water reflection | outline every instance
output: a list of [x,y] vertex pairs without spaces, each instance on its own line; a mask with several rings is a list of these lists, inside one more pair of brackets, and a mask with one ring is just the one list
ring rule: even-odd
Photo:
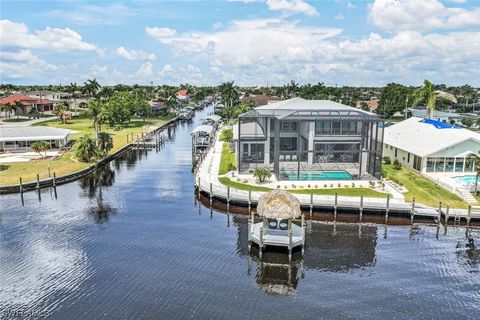
[[[80,179],[79,184],[84,196],[92,200],[91,205],[86,210],[87,214],[92,217],[97,224],[102,224],[109,220],[109,217],[117,212],[117,208],[104,200],[103,189],[105,187],[111,187],[115,181],[115,171],[111,169],[111,165],[110,163],[92,173]],[[131,154],[134,152],[127,152],[127,154]]]
[[288,257],[285,253],[275,248],[269,247],[265,248],[261,259],[259,255],[259,251],[257,246],[253,246],[248,259],[249,259],[247,273],[249,275],[251,274],[252,264],[252,260],[256,262],[257,267],[255,277],[257,285],[268,295],[290,295],[296,291],[299,279],[304,277],[303,268],[303,259],[301,254],[298,250],[294,251],[291,262],[289,262]]

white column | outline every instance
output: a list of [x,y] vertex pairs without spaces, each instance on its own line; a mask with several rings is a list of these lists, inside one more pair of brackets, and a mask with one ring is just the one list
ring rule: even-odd
[[[308,146],[308,149],[309,151],[314,149],[314,144],[315,126],[315,122],[313,121],[312,120],[309,124]],[[314,154],[309,152],[308,155],[308,164],[313,164],[313,159]]]

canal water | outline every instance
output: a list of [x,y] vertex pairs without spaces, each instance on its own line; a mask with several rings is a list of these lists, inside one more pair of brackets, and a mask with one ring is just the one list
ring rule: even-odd
[[247,217],[212,210],[195,199],[191,169],[191,141],[189,133],[207,113],[201,110],[191,124],[179,124],[164,133],[167,138],[165,147],[160,152],[132,150],[103,169],[78,181],[52,189],[25,193],[23,207],[19,194],[1,196],[0,306],[3,320],[17,315],[30,316],[47,315],[52,319],[345,319],[478,319],[480,315],[480,235],[478,230],[467,231],[462,227],[449,227],[447,231],[434,225],[394,226],[309,222],[305,257],[296,252],[291,263],[283,252],[268,251],[261,261],[255,248],[249,253],[247,247]]

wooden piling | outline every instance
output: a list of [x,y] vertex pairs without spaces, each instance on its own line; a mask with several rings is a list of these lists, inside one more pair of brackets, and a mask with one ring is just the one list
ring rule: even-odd
[[363,214],[363,205],[364,197],[365,196],[361,195],[360,200],[359,214],[359,218],[360,222],[362,222]]
[[249,190],[248,197],[248,209],[250,213],[251,210],[251,190]]
[[227,186],[227,209],[229,209],[230,203],[230,186]]
[[56,187],[56,174],[54,171],[53,176],[53,180],[52,181],[53,187]]
[[38,172],[37,174],[37,188],[39,191],[40,187],[40,180]]
[[415,211],[415,197],[413,197],[412,200],[411,216],[411,224],[413,224]]
[[198,179],[197,192],[198,197],[200,197],[201,187],[201,178],[199,175]]
[[213,195],[213,187],[211,182],[210,184],[210,206],[212,206],[213,198],[212,199]]
[[385,222],[386,224],[388,221],[389,212],[390,202],[390,195],[387,195],[386,204]]
[[289,242],[288,247],[289,261],[291,261],[292,251],[292,219],[288,219],[288,236]]
[[468,207],[467,218],[467,226],[469,226],[471,219],[471,213],[472,209],[470,204]]
[[[313,215],[313,193],[311,193],[310,196],[310,219],[312,219]],[[302,217],[303,219],[303,214]]]
[[339,194],[335,193],[334,204],[334,216],[336,220],[337,213],[338,199],[338,195]]
[[23,186],[22,177],[19,177],[19,191],[22,195],[23,191]]
[[449,215],[449,210],[450,208],[448,204],[447,204],[446,208],[445,219],[445,227],[448,223]]
[[438,214],[437,223],[440,224],[441,222],[442,205],[442,204],[441,200],[440,202],[439,200]]

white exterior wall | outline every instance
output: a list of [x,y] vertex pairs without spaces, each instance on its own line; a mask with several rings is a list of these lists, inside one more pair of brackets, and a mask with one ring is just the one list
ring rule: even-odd
[[[408,159],[408,152],[404,150],[400,149],[397,148],[397,157],[395,157],[395,147],[393,147],[393,149],[389,146],[385,144],[383,146],[383,157],[389,157],[392,161],[393,162],[396,158],[402,165],[402,166],[413,169],[414,159],[415,154],[411,153],[410,154],[410,159]],[[421,172],[425,171],[425,162],[423,158],[422,159]]]

